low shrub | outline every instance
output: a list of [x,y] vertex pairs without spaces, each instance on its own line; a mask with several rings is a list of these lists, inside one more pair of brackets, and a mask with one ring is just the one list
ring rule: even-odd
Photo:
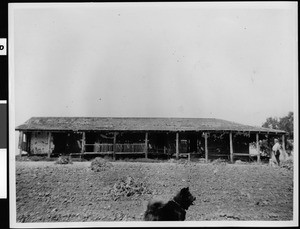
[[56,162],[54,163],[59,164],[72,164],[73,163],[71,157],[67,156],[59,156]]
[[95,171],[96,172],[104,171],[114,166],[111,163],[104,159],[100,157],[96,157],[96,158],[92,160],[91,165],[91,170]]
[[167,161],[170,163],[176,163],[176,160],[172,158]]
[[287,169],[288,170],[293,170],[293,160],[289,159],[288,160],[282,161],[280,163],[280,167],[283,168]]
[[128,177],[124,177],[118,180],[110,190],[109,192],[113,199],[116,200],[117,200],[122,197],[127,197],[138,196],[147,193],[151,193],[144,182],[140,182],[130,176],[126,176]]
[[235,164],[247,164],[247,162],[241,160],[237,160],[236,159]]
[[197,161],[200,163],[206,163],[206,159],[205,158],[201,158]]
[[186,159],[180,158],[182,159],[176,160],[176,163],[185,165],[190,164],[190,163],[191,162]]
[[219,165],[218,164],[222,165],[226,165],[227,164],[227,160],[219,158],[217,159],[212,161],[212,165],[213,164]]
[[113,158],[110,156],[104,156],[103,159],[107,161],[113,161]]

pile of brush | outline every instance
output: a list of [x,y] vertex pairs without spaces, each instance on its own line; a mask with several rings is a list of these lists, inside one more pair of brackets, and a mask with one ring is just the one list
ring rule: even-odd
[[227,163],[228,162],[224,159],[219,158],[215,160],[213,160],[212,164],[217,165],[226,165]]
[[280,167],[283,168],[287,169],[288,170],[293,170],[293,160],[289,159],[288,160],[282,161],[280,163]]
[[142,182],[140,182],[136,180],[130,176],[128,176],[118,180],[114,185],[110,191],[110,194],[115,201],[121,197],[127,197],[138,196],[146,193],[150,193],[146,186],[146,184]]
[[72,164],[73,163],[71,157],[69,156],[65,156],[61,155],[61,157],[60,155],[55,163],[58,164]]
[[95,171],[96,172],[104,171],[113,167],[112,163],[111,163],[105,159],[98,157],[96,157],[96,158],[92,160],[91,165],[91,170]]

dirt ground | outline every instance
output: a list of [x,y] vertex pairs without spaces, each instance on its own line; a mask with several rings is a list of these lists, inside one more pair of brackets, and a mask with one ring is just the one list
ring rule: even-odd
[[[17,222],[75,222],[98,221],[141,221],[148,201],[154,199],[167,201],[175,195],[182,187],[189,186],[191,192],[197,199],[187,212],[187,220],[191,221],[226,220],[293,220],[293,171],[285,168],[254,164],[200,163],[193,162],[187,163],[166,162],[160,163],[125,162],[112,162],[113,166],[105,171],[97,172],[90,170],[91,162],[75,162],[71,164],[63,165],[52,162],[38,162],[16,161],[16,200]],[[148,188],[143,194],[113,199],[109,192],[120,179],[129,176],[142,183]]]

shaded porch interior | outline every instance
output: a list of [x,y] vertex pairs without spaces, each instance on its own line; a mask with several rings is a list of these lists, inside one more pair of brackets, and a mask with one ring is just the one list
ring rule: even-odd
[[250,155],[250,145],[258,146],[258,142],[267,141],[271,144],[277,135],[273,135],[253,133],[211,132],[168,132],[150,131],[146,132],[140,131],[122,131],[114,132],[108,131],[68,132],[46,132],[40,131],[38,132],[26,132],[21,134],[19,147],[33,155],[47,154],[54,157],[60,155],[92,155],[90,156],[113,155],[115,159],[117,155],[122,156],[127,156],[153,158],[169,158],[176,157],[177,159],[187,154],[191,155],[196,158],[204,158],[207,160],[220,158],[228,160],[239,159],[243,160]]

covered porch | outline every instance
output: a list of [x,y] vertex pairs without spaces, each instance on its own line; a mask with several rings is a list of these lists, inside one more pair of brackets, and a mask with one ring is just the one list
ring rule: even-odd
[[[225,159],[232,162],[236,159],[246,158],[253,159],[254,158],[260,161],[260,148],[259,141],[269,136],[268,133],[233,131],[93,131],[61,132],[53,131],[26,132],[20,131],[19,147],[20,152],[25,151],[32,155],[41,154],[52,156],[62,155],[81,156],[88,155],[92,156],[103,155],[107,155],[111,156],[115,159],[120,156],[129,155],[148,158],[162,156],[165,158],[174,158],[178,159],[182,157],[190,158],[192,157],[203,158],[207,161],[219,158]],[[285,152],[285,134],[277,135],[272,135],[272,137],[281,137],[282,147]],[[250,154],[249,145],[255,143],[257,154]]]

